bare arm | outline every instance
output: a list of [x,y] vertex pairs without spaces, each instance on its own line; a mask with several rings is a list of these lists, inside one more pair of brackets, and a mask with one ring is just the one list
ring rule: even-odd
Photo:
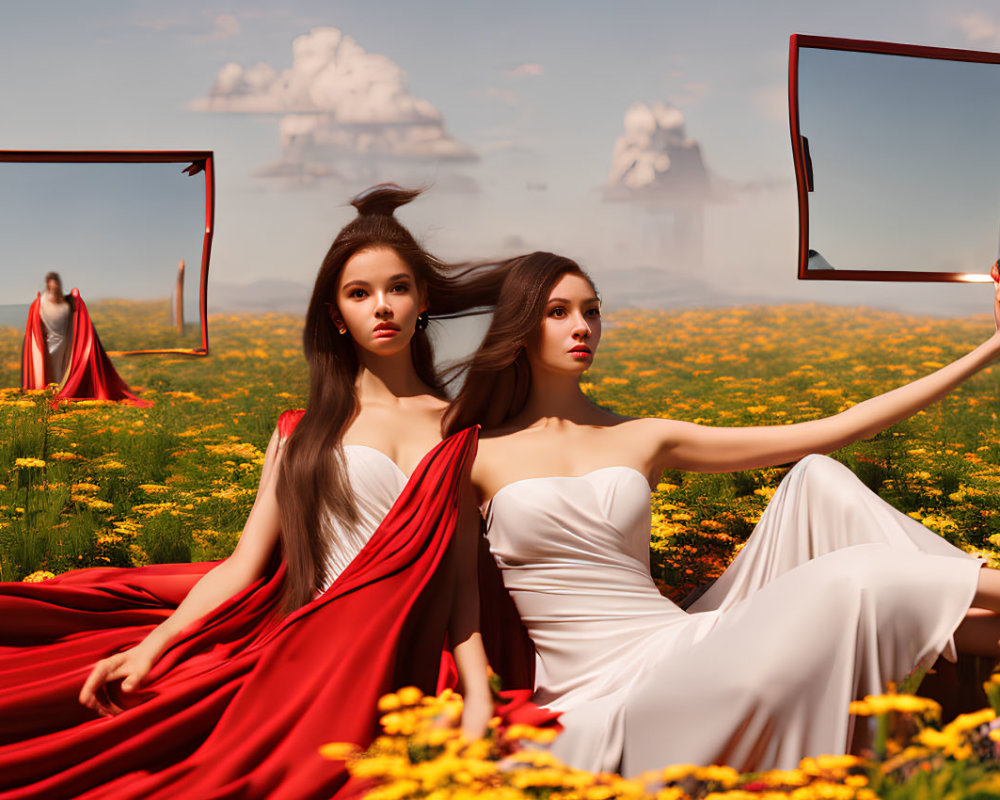
[[[643,420],[660,446],[653,466],[657,471],[672,468],[701,472],[719,472],[756,468],[795,461],[810,453],[827,453],[855,441],[869,437],[940,399],[961,382],[993,362],[1000,354],[1000,333],[995,333],[989,340],[955,361],[930,374],[898,388],[869,399],[830,417],[784,426],[732,427],[710,427],[670,420]],[[996,313],[1000,291],[998,287],[994,305]]]
[[134,647],[101,660],[93,667],[78,697],[81,703],[103,714],[115,713],[121,710],[102,697],[104,684],[122,678],[122,689],[127,692],[136,689],[159,657],[183,629],[247,587],[264,572],[278,536],[279,526],[278,507],[275,489],[281,444],[276,430],[268,445],[257,495],[238,544],[233,553],[207,573],[194,585],[174,612]]
[[473,501],[473,492],[467,486],[453,545],[457,576],[449,624],[449,638],[461,683],[464,700],[462,728],[468,738],[479,738],[483,736],[493,712],[492,697],[488,681],[488,663],[480,631],[478,575],[478,540],[480,533],[481,516]]

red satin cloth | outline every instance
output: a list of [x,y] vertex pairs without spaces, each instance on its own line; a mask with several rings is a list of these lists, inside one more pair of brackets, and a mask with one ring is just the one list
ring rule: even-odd
[[[77,399],[92,399],[122,401],[141,406],[150,406],[151,402],[141,400],[132,392],[116,370],[100,341],[86,306],[78,290],[74,288],[71,293],[72,315],[72,345],[69,365],[56,394],[56,400]],[[24,341],[22,346],[21,375],[22,389],[44,389],[52,377],[45,374],[45,336],[40,311],[40,292],[29,308]]]
[[[127,697],[114,685],[109,693],[117,704],[131,706],[115,717],[100,718],[77,703],[77,695],[94,661],[135,644],[172,611],[212,563],[162,565],[133,569],[82,569],[39,584],[0,583],[0,798],[329,798],[343,788],[348,776],[342,763],[320,758],[318,746],[336,740],[368,745],[377,731],[377,698],[407,684],[431,693],[441,684],[442,656],[455,571],[447,549],[457,523],[460,494],[475,452],[478,432],[471,428],[449,438],[425,456],[381,526],[328,591],[283,620],[277,613],[285,565],[276,558],[265,577],[185,630],[159,660],[139,691]],[[492,638],[504,644],[492,663],[510,665],[520,677],[530,676],[530,643],[519,629]],[[552,723],[553,715],[526,703],[527,691],[510,694],[506,714],[532,724]],[[492,595],[496,586],[487,581],[482,605],[487,619],[502,620],[501,605],[510,598]]]

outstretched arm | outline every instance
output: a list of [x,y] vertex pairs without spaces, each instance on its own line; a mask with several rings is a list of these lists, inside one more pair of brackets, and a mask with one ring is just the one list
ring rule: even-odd
[[138,687],[162,653],[183,629],[247,587],[264,572],[278,537],[279,526],[278,507],[275,490],[281,443],[276,429],[268,445],[257,495],[237,546],[231,555],[208,572],[196,583],[171,615],[150,632],[138,645],[96,662],[78,697],[82,704],[106,715],[122,711],[107,699],[103,689],[106,683],[121,679],[123,692],[133,691]]
[[[855,441],[869,437],[940,399],[956,386],[997,359],[1000,354],[1000,331],[977,348],[937,371],[898,388],[869,399],[830,417],[785,426],[731,427],[710,427],[670,420],[643,420],[659,446],[654,466],[657,471],[672,468],[701,472],[719,472],[756,468],[795,461],[810,453],[827,453]],[[994,293],[994,315],[1000,324],[1000,283]]]
[[449,638],[460,680],[464,702],[462,729],[468,738],[479,738],[484,735],[493,712],[493,703],[488,681],[488,663],[480,630],[478,575],[478,541],[480,534],[481,516],[474,503],[471,488],[466,486],[458,526],[453,544],[457,577],[449,623]]

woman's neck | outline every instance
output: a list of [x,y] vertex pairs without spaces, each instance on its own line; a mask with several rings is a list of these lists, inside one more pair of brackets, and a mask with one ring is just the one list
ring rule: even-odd
[[531,388],[525,406],[515,419],[518,424],[527,426],[542,420],[557,419],[582,424],[594,424],[601,420],[602,413],[583,393],[580,387],[579,376],[551,373],[536,368],[532,370]]
[[361,364],[356,383],[359,399],[366,401],[394,402],[407,397],[429,394],[431,389],[420,379],[414,367],[409,348],[405,348],[398,353],[386,356],[374,356],[365,352],[358,354]]

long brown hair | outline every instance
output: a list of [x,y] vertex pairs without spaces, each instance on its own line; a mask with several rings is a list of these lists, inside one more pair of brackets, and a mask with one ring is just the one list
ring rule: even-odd
[[[427,302],[429,317],[455,314],[494,304],[503,276],[497,265],[447,265],[426,252],[393,214],[396,208],[413,200],[422,191],[403,189],[393,184],[381,184],[363,192],[351,201],[359,215],[340,231],[323,260],[306,313],[303,338],[305,356],[309,366],[310,386],[306,411],[285,444],[277,484],[282,552],[287,568],[284,590],[284,609],[289,612],[309,602],[328,577],[325,561],[327,533],[321,521],[328,512],[345,525],[357,525],[358,517],[345,470],[341,437],[359,409],[355,383],[360,367],[352,337],[339,334],[329,316],[327,303],[335,302],[340,275],[349,258],[363,250],[378,247],[391,248],[409,266]],[[419,378],[434,392],[443,395],[442,383],[434,367],[432,348],[425,330],[416,330],[410,344],[412,362]]]
[[499,269],[503,280],[490,326],[478,350],[460,369],[465,369],[464,383],[444,415],[443,430],[446,436],[475,424],[488,428],[497,427],[521,411],[527,401],[531,385],[531,373],[525,350],[539,329],[550,293],[563,275],[572,274],[581,276],[595,288],[592,279],[571,259],[546,252],[535,252],[506,262]]

